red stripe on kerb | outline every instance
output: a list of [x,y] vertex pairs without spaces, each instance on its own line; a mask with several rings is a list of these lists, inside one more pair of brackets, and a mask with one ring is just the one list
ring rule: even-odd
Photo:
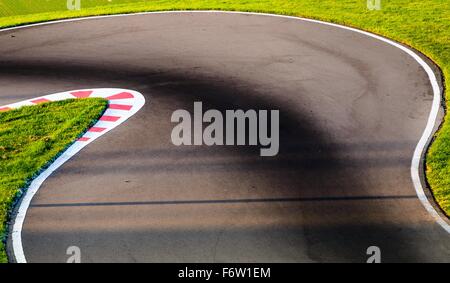
[[110,104],[109,107],[110,109],[123,110],[130,110],[132,107],[132,105],[115,104]]
[[4,108],[0,108],[0,112],[8,111],[12,109],[8,107],[2,107]]
[[89,97],[92,93],[94,91],[79,91],[75,92],[71,92],[71,95],[75,96],[73,97],[81,98],[85,98]]
[[106,130],[106,128],[98,127],[92,127],[87,131],[92,132],[104,132],[102,131]]
[[131,93],[127,92],[124,92],[117,94],[107,97],[108,100],[123,99],[127,99],[134,98],[134,97]]
[[90,138],[86,137],[82,137],[77,140],[81,142],[82,142],[90,140]]
[[103,116],[98,120],[103,121],[115,122],[121,118],[117,116],[109,116],[105,115]]
[[39,98],[41,99],[36,99],[31,101],[32,103],[37,104],[48,102],[50,102],[50,100],[43,98]]

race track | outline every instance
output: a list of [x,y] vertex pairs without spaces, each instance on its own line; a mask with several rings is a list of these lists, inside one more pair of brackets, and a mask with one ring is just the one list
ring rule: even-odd
[[[145,95],[146,105],[125,123],[92,143],[47,179],[33,200],[24,224],[23,239],[24,254],[29,262],[66,262],[68,246],[80,246],[82,262],[366,262],[368,246],[380,246],[383,262],[450,262],[450,236],[428,213],[417,198],[411,178],[410,170],[413,153],[426,125],[433,97],[429,79],[421,66],[403,51],[381,41],[345,29],[292,19],[253,15],[216,13],[167,13],[94,19],[33,27],[0,33],[0,105],[51,93],[77,89],[102,88],[122,88],[135,90]],[[202,101],[205,109],[280,109],[280,153],[275,157],[259,157],[259,148],[242,146],[173,146],[170,137],[173,126],[169,119],[176,109],[193,109],[193,101]]]

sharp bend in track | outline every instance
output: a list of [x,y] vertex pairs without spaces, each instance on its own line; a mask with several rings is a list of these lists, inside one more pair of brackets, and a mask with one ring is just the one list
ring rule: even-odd
[[[172,12],[96,17],[84,20],[78,19],[7,30],[0,34],[0,87],[1,101],[12,101],[30,97],[33,91],[51,93],[61,89],[77,89],[95,86],[120,85],[151,96],[152,107],[146,106],[114,136],[106,136],[81,152],[48,178],[32,201],[24,226],[23,239],[25,252],[30,261],[64,261],[66,247],[75,245],[80,247],[85,261],[365,261],[367,247],[375,245],[381,247],[383,261],[448,261],[450,257],[449,227],[427,200],[419,178],[420,159],[438,117],[441,94],[437,80],[430,66],[410,49],[377,35],[329,23],[292,17],[243,13],[205,12]],[[276,158],[260,159],[250,147],[175,147],[170,141],[170,114],[177,109],[190,109],[195,101],[202,101],[205,107],[217,109],[280,109],[280,153]]]

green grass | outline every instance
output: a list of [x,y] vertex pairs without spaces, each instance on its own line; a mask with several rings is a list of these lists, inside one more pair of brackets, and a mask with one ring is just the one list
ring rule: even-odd
[[72,99],[56,102],[45,103],[38,105],[25,107],[0,113],[0,235],[2,239],[0,243],[0,262],[7,262],[4,244],[8,214],[14,202],[21,193],[21,189],[26,187],[30,180],[40,172],[52,160],[67,147],[82,133],[99,118],[107,106],[107,100],[99,98],[90,98],[88,99]]
[[[312,18],[359,28],[383,35],[411,46],[425,54],[440,66],[446,79],[450,77],[450,0],[382,0],[382,9],[378,11],[371,11],[366,8],[366,0],[203,0],[178,1],[174,0],[149,0],[145,1],[119,0],[81,0],[82,6],[81,11],[68,11],[66,7],[66,0],[0,0],[0,28],[64,18],[120,13],[172,10],[233,10],[274,13]],[[450,120],[446,118],[443,126],[436,137],[427,157],[427,176],[437,201],[446,212],[450,215]],[[450,78],[445,81],[446,90],[447,108],[449,105]]]
[[427,157],[427,171],[426,173],[428,181],[433,191],[433,195],[445,213],[450,217],[450,148],[450,124],[447,122],[440,131],[436,139],[430,148]]

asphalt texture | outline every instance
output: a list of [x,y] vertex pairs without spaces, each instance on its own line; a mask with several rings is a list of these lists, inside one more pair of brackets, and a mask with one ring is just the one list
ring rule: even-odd
[[[379,246],[383,262],[450,262],[450,237],[425,210],[416,196],[410,175],[410,167],[414,149],[425,128],[433,97],[429,80],[419,64],[402,51],[381,41],[344,29],[291,19],[252,15],[213,13],[172,13],[95,19],[34,27],[0,33],[0,103],[5,104],[46,94],[76,89],[110,87],[133,89],[146,96],[146,105],[134,116],[118,128],[95,141],[48,178],[34,198],[24,224],[23,241],[25,256],[29,262],[66,262],[68,246],[79,246],[82,262],[366,262],[368,246]],[[274,157],[259,157],[259,146],[174,146],[171,141],[171,115],[177,108],[192,111],[194,101],[202,101],[204,109],[280,110],[280,153]]]

